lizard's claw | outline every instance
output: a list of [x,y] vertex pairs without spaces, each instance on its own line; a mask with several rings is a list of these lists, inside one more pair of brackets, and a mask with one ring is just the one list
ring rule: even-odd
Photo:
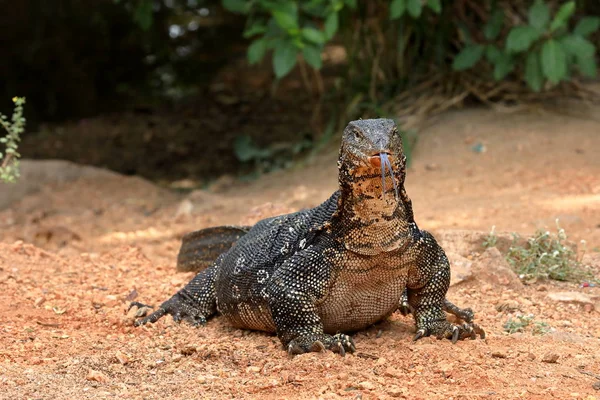
[[[175,322],[180,322],[184,320],[195,326],[203,325],[206,324],[206,318],[198,309],[196,303],[193,298],[182,291],[180,291],[168,300],[163,303],[153,312],[149,316],[141,315],[136,315],[136,317],[145,317],[135,321],[134,326],[144,325],[148,323],[154,323],[167,314],[171,314]],[[147,306],[140,303],[135,302],[130,304],[130,308],[134,306],[144,306],[147,310]]]
[[407,301],[402,301],[398,307],[398,311],[404,316],[411,314],[412,310],[410,305],[409,305]]
[[412,307],[410,305],[408,301],[408,294],[407,289],[405,289],[402,294],[401,298],[400,299],[399,305],[397,310],[404,316],[405,316],[409,315],[412,311]]
[[451,339],[453,344],[459,340],[463,340],[468,338],[474,340],[479,335],[481,339],[485,339],[485,331],[475,323],[465,323],[461,325],[456,325],[446,321],[436,321],[428,324],[428,327],[420,328],[417,332],[413,340],[416,341],[423,337],[433,335],[440,339]]
[[424,329],[419,329],[416,333],[413,339],[413,343],[414,342],[418,340],[427,335],[427,331]]
[[356,349],[353,339],[350,336],[343,334],[330,335],[324,334],[319,335],[312,335],[299,337],[289,342],[288,347],[288,353],[291,355],[302,354],[308,352],[320,352],[328,349],[345,357],[346,352],[354,353]]

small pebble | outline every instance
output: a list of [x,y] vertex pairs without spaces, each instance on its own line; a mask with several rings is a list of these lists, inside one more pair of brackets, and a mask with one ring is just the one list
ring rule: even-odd
[[542,362],[549,363],[556,363],[559,358],[559,355],[555,353],[548,353],[544,355],[542,359]]
[[103,382],[107,382],[108,378],[101,372],[90,369],[86,377],[86,380],[90,381]]
[[120,364],[125,365],[129,362],[129,357],[120,351],[117,351],[115,355],[116,358]]

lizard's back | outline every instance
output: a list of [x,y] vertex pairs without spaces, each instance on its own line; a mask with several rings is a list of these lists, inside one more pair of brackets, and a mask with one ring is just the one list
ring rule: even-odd
[[215,281],[217,308],[236,327],[274,332],[276,329],[269,309],[267,287],[275,272],[286,260],[305,247],[318,228],[330,220],[336,209],[339,191],[336,191],[327,201],[314,208],[263,220],[259,222],[228,251],[220,256],[216,261],[218,269]]

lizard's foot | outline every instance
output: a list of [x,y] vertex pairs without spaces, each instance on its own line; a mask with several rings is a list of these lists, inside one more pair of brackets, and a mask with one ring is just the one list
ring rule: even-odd
[[[134,326],[144,325],[148,323],[154,323],[164,316],[168,314],[172,315],[174,320],[177,322],[184,320],[195,326],[206,324],[206,318],[200,311],[195,301],[188,295],[184,291],[180,291],[168,300],[161,304],[158,309],[147,316],[141,315],[138,317],[145,317],[135,321]],[[130,308],[134,306],[138,306],[149,307],[137,302],[130,303]]]
[[472,322],[474,317],[474,313],[471,308],[465,308],[463,309],[455,305],[448,300],[444,298],[443,309],[444,311],[454,315],[460,319],[468,323]]
[[329,335],[325,334],[317,334],[304,336],[291,340],[288,345],[288,353],[291,355],[300,354],[308,352],[320,352],[328,349],[345,356],[346,352],[354,353],[356,349],[353,339],[349,336],[344,334]]
[[442,321],[435,321],[423,324],[424,326],[419,327],[413,340],[414,341],[418,340],[423,337],[433,335],[440,339],[446,338],[447,339],[451,339],[454,344],[459,340],[468,339],[466,338],[476,339],[478,334],[481,339],[485,339],[485,331],[475,323],[465,323],[461,325],[456,325],[449,322],[449,321],[444,320]]

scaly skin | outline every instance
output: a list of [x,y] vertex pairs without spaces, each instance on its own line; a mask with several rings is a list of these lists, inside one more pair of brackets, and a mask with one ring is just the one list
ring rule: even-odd
[[[207,269],[201,272],[181,290],[149,316],[137,321],[136,326],[155,321],[169,313],[177,320],[187,320],[194,324],[201,324],[218,312],[226,317],[235,327],[275,332],[290,354],[327,349],[343,354],[356,350],[351,337],[343,333],[362,329],[385,318],[397,309],[406,314],[412,312],[417,328],[415,340],[430,335],[454,341],[486,335],[473,321],[473,312],[469,309],[460,309],[445,299],[450,280],[450,269],[448,259],[431,234],[418,228],[414,220],[411,201],[404,188],[406,160],[402,150],[401,139],[393,120],[378,119],[352,121],[344,131],[338,164],[340,188],[327,201],[312,209],[263,220],[253,227]],[[465,320],[464,324],[456,325],[447,321],[445,311]]]

